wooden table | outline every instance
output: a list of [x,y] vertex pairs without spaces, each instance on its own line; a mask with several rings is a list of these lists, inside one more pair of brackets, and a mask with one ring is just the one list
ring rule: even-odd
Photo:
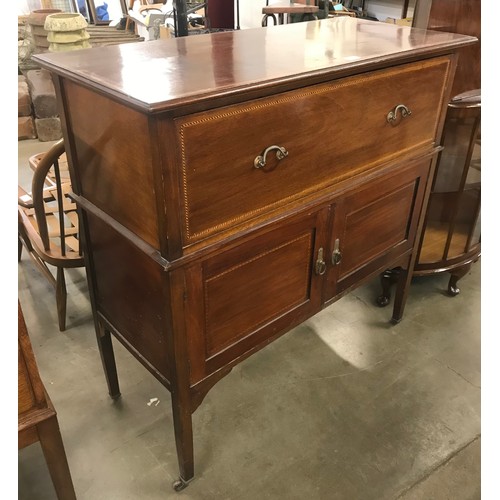
[[[262,12],[264,15],[262,22],[262,26],[265,27],[268,25],[268,18],[270,17],[274,20],[274,24],[285,24],[285,15],[290,16],[292,15],[299,16],[299,21],[317,19],[317,14],[319,10],[319,6],[311,5],[294,4],[292,5],[284,6],[282,5],[266,6],[262,8]],[[278,14],[278,20],[277,22],[275,15]]]
[[18,448],[22,449],[38,442],[40,443],[58,500],[76,500],[74,488],[62,438],[56,411],[46,391],[40,376],[20,303],[18,301]]
[[390,267],[402,267],[391,321],[402,319],[428,194],[456,61],[456,49],[476,42],[473,37],[420,30],[351,18],[311,22],[127,45],[35,56],[38,63],[54,75],[75,196],[83,219],[89,282],[100,348],[111,397],[120,396],[110,336],[114,335],[171,393],[180,476],[174,487],[181,490],[194,476],[192,415],[210,389],[235,365],[363,283]]

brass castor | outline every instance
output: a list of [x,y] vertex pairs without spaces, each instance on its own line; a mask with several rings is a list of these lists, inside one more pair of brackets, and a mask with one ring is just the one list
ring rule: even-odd
[[181,491],[186,488],[189,484],[190,481],[186,481],[179,477],[176,481],[174,481],[172,485],[173,489],[177,492]]

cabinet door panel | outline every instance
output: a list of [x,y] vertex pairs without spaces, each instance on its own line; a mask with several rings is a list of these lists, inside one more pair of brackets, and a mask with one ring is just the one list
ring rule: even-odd
[[343,260],[340,265],[339,272],[339,280],[341,280],[365,264],[393,247],[407,241],[412,210],[412,203],[415,190],[415,180],[411,181],[375,200],[368,200],[361,208],[357,208],[356,201],[362,204],[363,195],[352,204],[352,209],[345,214],[345,230],[343,238]]
[[[326,243],[325,233],[328,209],[322,209],[283,226],[264,230],[254,237],[215,256],[207,259],[199,265],[198,284],[191,283],[189,292],[202,298],[202,304],[189,324],[191,344],[197,353],[196,357],[204,365],[204,369],[195,368],[194,372],[206,375],[262,344],[285,328],[297,324],[321,308],[321,276],[315,273],[315,265],[319,246]],[[197,272],[189,272],[190,276],[195,277]]]
[[423,200],[426,176],[431,164],[431,159],[426,159],[391,174],[367,183],[348,194],[336,204],[335,217],[331,234],[330,248],[328,253],[330,268],[327,276],[325,297],[326,301],[345,291],[354,284],[393,263],[400,257],[411,251],[415,238],[420,208]]

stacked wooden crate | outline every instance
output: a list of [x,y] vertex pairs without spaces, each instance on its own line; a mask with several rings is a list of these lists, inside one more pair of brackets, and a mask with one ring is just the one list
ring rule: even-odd
[[144,41],[144,38],[128,30],[121,30],[114,27],[95,25],[88,25],[87,30],[90,35],[90,39],[89,40],[92,47],[127,43]]

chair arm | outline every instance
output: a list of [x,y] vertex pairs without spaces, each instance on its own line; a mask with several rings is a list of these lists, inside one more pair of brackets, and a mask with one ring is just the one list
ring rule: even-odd
[[138,12],[141,14],[146,11],[153,10],[157,10],[163,13],[162,9],[164,6],[164,4],[156,3],[157,4],[152,4],[139,7]]

